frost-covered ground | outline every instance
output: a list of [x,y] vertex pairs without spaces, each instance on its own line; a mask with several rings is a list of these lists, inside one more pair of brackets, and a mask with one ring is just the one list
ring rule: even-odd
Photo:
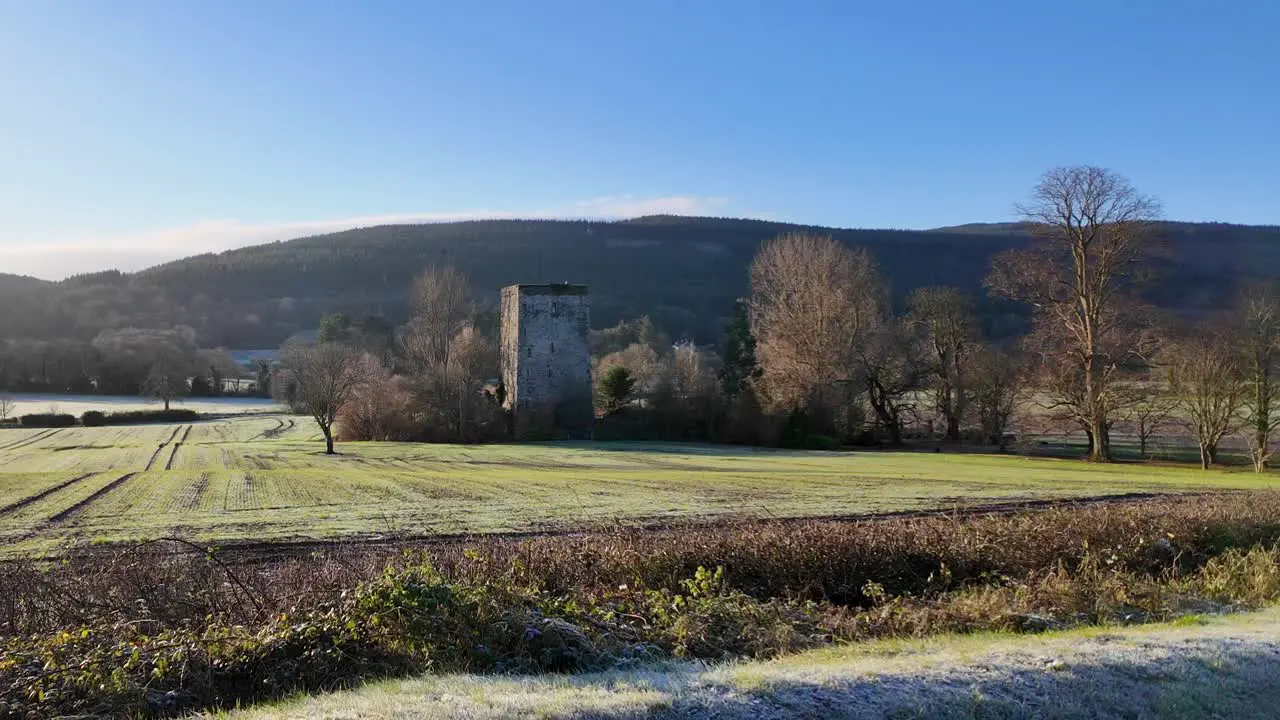
[[260,720],[280,718],[498,718],[517,717],[612,718],[719,718],[749,720],[781,718],[1272,718],[1280,716],[1280,609],[1150,627],[1087,630],[1036,636],[953,636],[924,641],[875,643],[804,654],[769,663],[746,663],[711,668],[677,664],[635,671],[579,676],[500,677],[446,676],[380,683],[366,688],[238,713],[233,717]]
[[[163,409],[163,403],[149,398],[129,396],[67,395],[15,393],[4,395],[15,401],[15,408],[10,414],[14,416],[54,411],[78,416],[89,410],[105,412]],[[171,406],[175,408],[191,409],[198,412],[225,414],[278,411],[282,408],[270,399],[262,398],[228,398],[186,398],[174,400]]]

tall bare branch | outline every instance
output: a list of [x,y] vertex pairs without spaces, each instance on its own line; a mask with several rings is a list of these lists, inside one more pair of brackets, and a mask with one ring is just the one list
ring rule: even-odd
[[1026,345],[1040,360],[1042,383],[1050,403],[1087,431],[1090,438],[1090,460],[1110,460],[1110,428],[1121,397],[1116,390],[1121,373],[1143,359],[1142,305],[1134,287],[1146,272],[1154,246],[1154,221],[1161,215],[1158,201],[1135,190],[1122,176],[1092,165],[1053,169],[1044,175],[1027,203],[1017,208],[1034,236],[1031,247],[1004,252],[996,258],[986,284],[994,294],[1028,303],[1034,310],[1034,328]]

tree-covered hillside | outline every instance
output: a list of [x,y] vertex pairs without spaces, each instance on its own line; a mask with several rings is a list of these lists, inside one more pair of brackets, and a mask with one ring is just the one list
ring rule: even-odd
[[[106,272],[50,283],[0,274],[0,338],[91,338],[105,328],[188,325],[195,329],[201,346],[272,347],[300,329],[314,328],[323,312],[339,311],[354,315],[381,312],[395,323],[405,319],[411,278],[429,265],[454,263],[471,277],[478,295],[497,301],[499,287],[516,282],[569,281],[590,284],[594,326],[608,326],[622,319],[648,314],[670,335],[710,342],[718,337],[737,297],[745,294],[748,264],[761,243],[781,233],[805,229],[829,233],[847,244],[870,248],[899,295],[926,283],[957,285],[978,292],[993,253],[1027,242],[1025,234],[1015,225],[973,225],[930,231],[857,230],[814,228],[765,221],[655,216],[620,222],[503,220],[373,227],[192,257],[133,274]],[[1164,225],[1167,250],[1152,297],[1165,308],[1184,310],[1217,306],[1233,296],[1240,278],[1275,273],[1280,266],[1280,228],[1171,223]],[[1010,308],[987,302],[984,309],[995,330],[1009,323]]]

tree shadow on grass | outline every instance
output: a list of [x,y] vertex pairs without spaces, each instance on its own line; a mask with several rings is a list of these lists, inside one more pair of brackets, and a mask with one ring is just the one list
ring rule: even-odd
[[1280,701],[1280,640],[1261,633],[1226,637],[1158,632],[1150,634],[992,641],[989,646],[962,645],[957,651],[850,655],[848,659],[817,657],[709,668],[695,663],[669,663],[596,674],[519,676],[426,676],[334,696],[310,698],[266,717],[310,717],[533,718],[664,719],[769,720],[787,718],[1189,718],[1275,718]]
[[[1018,660],[968,663],[911,673],[891,672],[875,675],[841,677],[837,671],[820,678],[765,675],[745,689],[741,683],[719,682],[693,686],[675,697],[669,707],[648,710],[639,716],[661,718],[702,718],[758,720],[769,718],[1126,718],[1275,718],[1280,711],[1280,648],[1276,643],[1218,643],[1190,643],[1184,648],[1165,648],[1152,652],[1129,648],[1085,660],[1079,658],[1055,659],[1051,651],[1040,656],[1020,654]],[[614,717],[637,717],[625,713]]]
[[848,455],[852,457],[853,453],[844,453],[738,445],[726,445],[690,442],[634,441],[564,441],[566,442],[540,443],[544,447],[581,449],[602,452],[677,455],[735,458],[802,457],[816,457],[839,454]]

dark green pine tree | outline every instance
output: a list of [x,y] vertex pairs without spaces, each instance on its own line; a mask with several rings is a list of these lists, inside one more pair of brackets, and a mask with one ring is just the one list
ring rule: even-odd
[[761,376],[762,371],[758,364],[756,356],[756,340],[751,331],[746,300],[740,299],[735,302],[732,320],[726,330],[727,334],[723,352],[723,366],[720,372],[720,382],[725,396],[732,399],[749,390],[753,382]]

